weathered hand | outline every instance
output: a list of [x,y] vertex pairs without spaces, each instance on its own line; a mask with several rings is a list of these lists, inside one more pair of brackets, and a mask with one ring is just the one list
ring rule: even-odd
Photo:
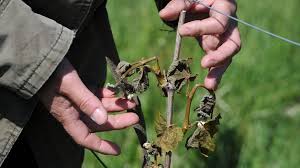
[[136,105],[131,101],[124,99],[115,97],[113,92],[107,89],[100,89],[99,94],[99,98],[89,91],[80,79],[76,71],[66,58],[59,66],[56,71],[39,92],[38,95],[42,102],[52,115],[61,123],[68,134],[72,137],[75,142],[84,147],[104,154],[117,155],[121,152],[118,146],[112,142],[100,139],[94,132],[103,131],[108,131],[116,129],[121,129],[137,123],[139,119],[137,115],[133,113],[127,113],[115,115],[108,115],[107,112],[121,111],[133,108]]
[[[202,59],[201,64],[203,68],[208,68],[209,72],[205,80],[205,86],[210,89],[216,89],[220,81],[223,74],[226,70],[230,64],[234,55],[239,51],[241,47],[241,43],[240,34],[236,23],[229,20],[229,18],[209,9],[201,4],[194,4],[187,0],[171,0],[165,8],[160,11],[160,17],[165,20],[168,21],[176,20],[182,10],[187,10],[187,23],[186,23],[180,27],[179,31],[182,36],[191,36],[196,37],[200,45],[203,49],[206,55]],[[236,10],[236,5],[235,0],[202,0],[203,3],[225,13],[229,15],[235,16]]]

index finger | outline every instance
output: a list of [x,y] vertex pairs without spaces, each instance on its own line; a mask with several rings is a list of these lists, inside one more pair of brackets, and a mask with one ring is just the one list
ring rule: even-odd
[[[236,3],[235,0],[216,0],[212,7],[212,8],[216,10],[214,10],[210,10],[210,17],[214,18],[223,25],[223,27],[227,28],[228,27],[230,18],[224,15],[225,14],[230,15],[230,16],[235,14],[237,9]],[[223,13],[225,13],[223,14],[222,14],[216,11],[219,11]]]
[[[199,4],[197,5],[193,3],[192,3],[188,0],[171,0],[160,12],[159,14],[162,19],[168,21],[173,21],[177,19],[178,19],[179,16],[181,11],[184,10],[194,12],[203,12],[207,11],[207,8],[204,6]],[[209,6],[213,3],[214,0],[202,0],[203,3]]]
[[225,15],[224,15],[213,10],[210,10],[210,17],[202,20],[196,20],[186,23],[179,28],[179,31],[181,35],[186,36],[194,36],[209,35],[222,34],[226,31],[228,26],[230,25],[229,18],[226,15],[230,15],[231,15],[235,14],[236,8],[234,1],[226,0],[216,0],[212,6],[212,8],[225,14],[227,14]]
[[94,133],[90,133],[88,127],[81,120],[77,119],[65,121],[63,124],[64,128],[73,139],[76,143],[84,147],[103,154],[110,155],[119,155],[120,153],[120,148],[115,143],[105,140],[104,140],[99,137]]

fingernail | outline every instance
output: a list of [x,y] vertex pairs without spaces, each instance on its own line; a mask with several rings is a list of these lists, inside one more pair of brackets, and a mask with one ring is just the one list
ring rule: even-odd
[[98,107],[91,116],[91,119],[95,122],[100,125],[104,124],[107,120],[107,113],[105,111],[101,111]]

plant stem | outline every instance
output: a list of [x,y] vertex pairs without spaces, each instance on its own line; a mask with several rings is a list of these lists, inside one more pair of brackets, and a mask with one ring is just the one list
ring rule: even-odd
[[183,124],[183,130],[184,134],[186,132],[188,128],[190,123],[189,119],[190,115],[190,110],[192,101],[195,94],[198,88],[202,87],[205,88],[204,85],[200,84],[196,84],[189,93],[187,98],[187,102],[186,107],[185,116]]
[[133,63],[131,68],[130,68],[121,76],[121,80],[123,80],[129,73],[135,69],[148,63],[155,60],[159,60],[158,59],[157,57],[151,57],[153,58],[149,58],[145,60],[140,61],[136,63]]
[[[177,30],[176,38],[175,47],[173,58],[173,62],[177,61],[179,59],[180,55],[180,51],[182,38],[178,30],[180,27],[180,26],[184,24],[185,19],[186,11],[181,11],[178,23]],[[175,87],[170,85],[166,87],[168,99],[167,97],[167,125],[169,128],[172,124],[173,112],[173,103],[174,97]],[[167,152],[165,156],[165,168],[170,168],[171,166],[171,162],[172,152]]]
[[177,30],[176,38],[175,47],[173,58],[173,62],[179,59],[181,46],[182,37],[181,36],[179,33],[179,29],[181,25],[183,25],[185,20],[186,12],[184,9],[183,11],[181,11],[178,23]]

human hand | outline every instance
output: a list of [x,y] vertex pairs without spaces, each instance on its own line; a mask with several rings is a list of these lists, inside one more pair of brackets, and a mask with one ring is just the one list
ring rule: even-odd
[[55,118],[60,122],[68,134],[72,137],[75,142],[84,147],[104,154],[114,155],[118,155],[120,151],[119,147],[112,142],[100,139],[94,132],[107,131],[118,129],[122,129],[137,123],[139,119],[135,113],[126,113],[114,115],[108,115],[107,112],[123,111],[135,107],[134,102],[121,98],[117,98],[112,91],[105,89],[100,89],[99,94],[99,98],[89,91],[80,79],[76,71],[66,58],[62,62],[49,80],[45,84],[38,94],[41,101],[53,116]]
[[[192,3],[188,0],[171,0],[165,8],[160,11],[160,17],[167,21],[177,20],[179,15],[182,10],[187,10],[186,23],[179,28],[179,33],[183,36],[189,36],[196,37],[205,54],[201,61],[201,67],[210,69],[206,77],[204,83],[207,88],[216,90],[222,76],[230,64],[234,55],[239,52],[241,45],[240,33],[235,22],[230,21],[228,17],[211,10],[200,4],[196,4]],[[202,0],[203,3],[227,14],[232,16],[236,16],[236,4],[235,0]]]

